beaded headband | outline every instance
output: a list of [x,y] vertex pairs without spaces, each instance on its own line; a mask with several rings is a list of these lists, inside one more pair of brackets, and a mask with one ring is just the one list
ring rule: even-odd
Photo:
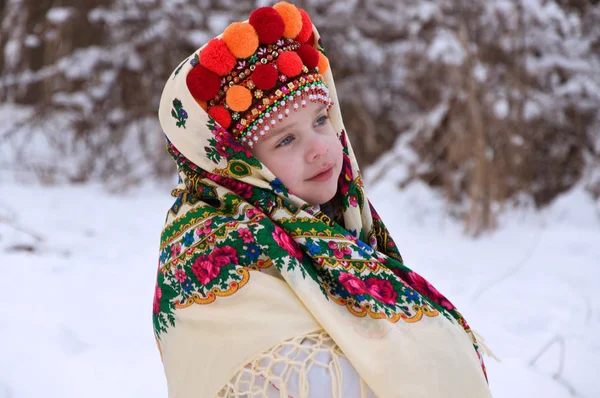
[[311,20],[306,12],[287,2],[280,2],[271,7],[261,7],[252,12],[247,22],[235,22],[228,26],[220,37],[210,40],[198,55],[191,61],[194,66],[185,78],[189,91],[199,104],[216,122],[229,131],[239,141],[251,147],[275,125],[289,115],[290,108],[297,112],[300,106],[305,107],[307,101],[324,103],[330,108],[333,104],[329,96],[329,91],[322,76],[328,70],[328,61],[321,46],[316,43]]

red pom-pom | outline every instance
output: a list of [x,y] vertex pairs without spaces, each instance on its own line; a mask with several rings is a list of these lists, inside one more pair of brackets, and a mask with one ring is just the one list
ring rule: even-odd
[[309,45],[314,46],[316,43],[314,32],[313,30],[310,35],[308,39],[307,39],[305,43]]
[[236,65],[236,60],[235,56],[231,54],[225,42],[221,39],[216,38],[209,41],[205,47],[201,51],[199,60],[201,65],[221,76],[228,74]]
[[274,66],[270,64],[261,64],[256,67],[251,77],[256,87],[262,90],[268,90],[274,87],[278,80],[278,73]]
[[186,75],[186,81],[188,89],[194,98],[201,101],[208,101],[214,98],[218,93],[220,89],[220,79],[218,75],[200,65],[197,65]]
[[288,51],[280,54],[277,60],[277,66],[279,71],[288,77],[292,77],[298,75],[302,70],[303,63],[300,57],[297,53],[292,51]]
[[223,128],[227,129],[231,123],[231,115],[229,111],[225,107],[221,106],[211,106],[208,111],[208,115],[216,121]]
[[313,32],[312,22],[307,12],[300,8],[298,8],[302,18],[302,28],[299,34],[297,35],[296,40],[300,43],[306,43],[310,37]]
[[285,29],[285,24],[283,19],[279,13],[272,7],[261,7],[252,12],[249,18],[249,22],[255,29],[258,35],[260,43],[267,44],[274,43],[282,37]]
[[304,44],[296,51],[302,60],[303,64],[307,66],[309,69],[313,69],[318,66],[319,59],[319,55],[318,51],[311,46],[306,44]]

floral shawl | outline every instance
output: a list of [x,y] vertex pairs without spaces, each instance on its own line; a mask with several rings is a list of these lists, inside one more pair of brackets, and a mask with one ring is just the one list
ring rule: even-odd
[[206,114],[189,93],[185,78],[192,66],[196,52],[180,64],[169,78],[161,98],[159,118],[167,137],[167,149],[177,163],[180,178],[161,238],[159,267],[153,310],[154,329],[166,373],[170,397],[213,397],[229,379],[255,356],[286,339],[323,329],[331,336],[372,390],[380,397],[489,397],[489,392],[477,342],[464,319],[450,302],[422,277],[404,265],[395,243],[367,198],[360,173],[343,125],[332,76],[329,70],[324,77],[334,103],[330,117],[343,145],[344,166],[339,177],[338,198],[343,208],[343,218],[339,223],[293,194],[263,165]]

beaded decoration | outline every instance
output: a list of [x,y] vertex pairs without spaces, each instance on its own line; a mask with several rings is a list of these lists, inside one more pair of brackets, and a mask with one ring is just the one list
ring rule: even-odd
[[306,107],[306,101],[325,103],[329,109],[333,104],[323,77],[328,67],[328,60],[315,41],[311,20],[306,12],[287,2],[280,2],[271,7],[261,7],[252,12],[247,22],[234,22],[226,28],[221,37],[212,39],[194,59],[197,60],[186,78],[188,89],[201,107],[220,125],[231,132],[237,140],[251,147],[275,125],[289,115],[290,109],[296,111],[301,107]]

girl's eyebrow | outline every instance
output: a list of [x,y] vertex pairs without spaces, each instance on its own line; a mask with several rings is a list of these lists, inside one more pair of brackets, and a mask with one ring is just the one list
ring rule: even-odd
[[[298,122],[294,122],[287,125],[274,133],[268,135],[267,139],[275,137],[279,135],[289,129],[293,128],[297,123]],[[328,106],[324,105],[326,104],[320,103],[318,109],[317,107],[313,114],[315,115],[321,112]]]

